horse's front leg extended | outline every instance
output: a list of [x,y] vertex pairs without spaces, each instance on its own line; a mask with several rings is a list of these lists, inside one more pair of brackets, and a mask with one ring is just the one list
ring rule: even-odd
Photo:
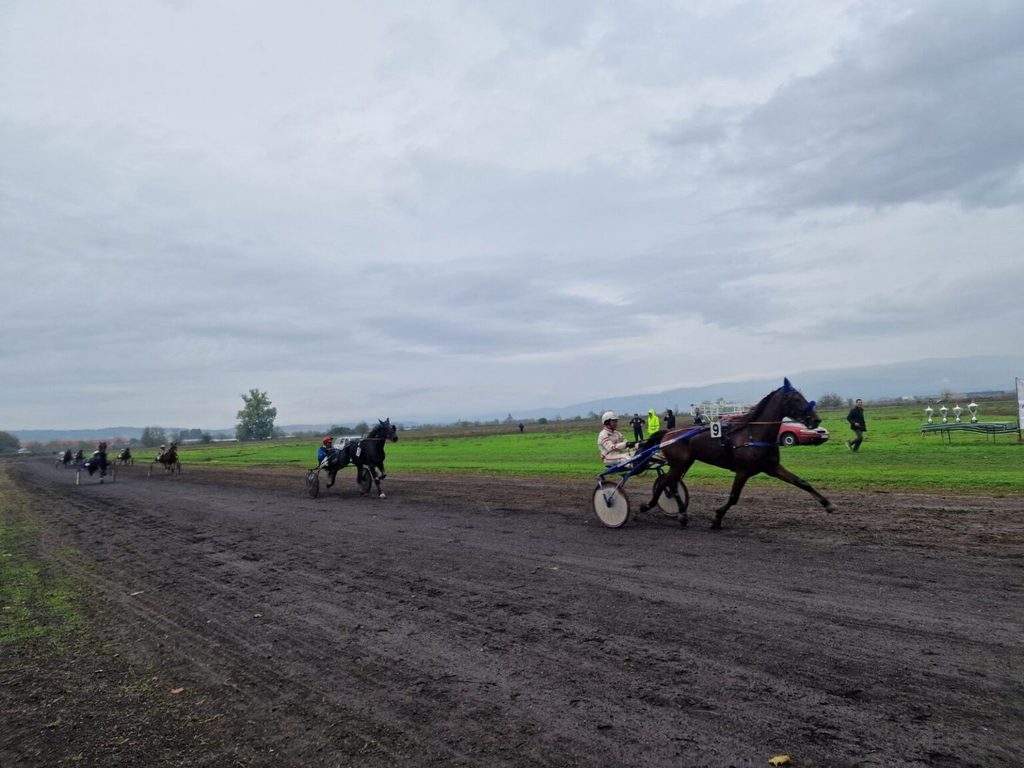
[[837,512],[836,507],[826,498],[815,489],[806,481],[780,465],[776,465],[774,468],[765,470],[765,473],[803,490],[812,495],[824,507],[827,512]]
[[711,529],[718,530],[722,528],[722,520],[729,509],[738,502],[742,491],[750,475],[741,472],[737,472],[728,499],[725,504],[716,511],[714,520],[712,522]]

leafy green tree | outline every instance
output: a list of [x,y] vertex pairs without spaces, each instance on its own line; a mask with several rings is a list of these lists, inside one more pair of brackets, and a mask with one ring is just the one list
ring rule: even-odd
[[146,426],[139,439],[140,444],[145,447],[154,447],[169,442],[164,428],[158,426]]
[[20,447],[20,442],[17,437],[7,432],[0,431],[0,452],[16,452]]
[[251,389],[248,395],[241,395],[245,405],[237,414],[236,436],[238,440],[253,440],[268,439],[274,435],[274,420],[277,414],[277,409],[271,406],[271,401],[266,392],[262,392],[257,389]]
[[363,435],[369,432],[369,425],[365,422],[359,422],[354,426],[353,430],[356,434]]

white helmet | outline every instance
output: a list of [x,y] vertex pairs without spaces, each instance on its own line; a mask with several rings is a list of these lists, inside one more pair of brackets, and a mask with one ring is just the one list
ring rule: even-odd
[[611,420],[617,420],[618,418],[616,413],[611,411],[603,412],[602,419],[602,424]]

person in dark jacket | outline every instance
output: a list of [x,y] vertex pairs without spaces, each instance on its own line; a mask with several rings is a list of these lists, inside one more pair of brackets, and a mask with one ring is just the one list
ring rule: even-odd
[[667,409],[666,413],[665,422],[665,426],[667,430],[675,429],[676,425],[676,417],[672,409]]
[[633,417],[629,422],[633,430],[634,437],[634,441],[639,442],[643,440],[643,430],[645,423],[638,413],[634,413]]
[[864,432],[866,432],[866,426],[862,400],[858,398],[848,414],[847,419],[855,435],[855,439],[846,441],[848,449],[854,452],[858,452],[863,440]]

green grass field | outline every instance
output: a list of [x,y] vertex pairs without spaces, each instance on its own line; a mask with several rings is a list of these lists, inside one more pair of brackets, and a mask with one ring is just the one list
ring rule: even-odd
[[40,532],[34,523],[28,496],[10,481],[4,467],[0,465],[0,649],[31,641],[46,642],[60,648],[81,630],[84,620],[79,592],[72,581],[46,564],[38,552]]
[[[823,446],[782,448],[783,464],[824,491],[829,489],[1024,494],[1024,445],[1018,442],[1016,433],[993,438],[971,433],[954,433],[952,443],[942,442],[937,434],[921,435],[922,415],[918,407],[867,408],[868,433],[860,454],[849,453],[844,441],[851,436],[843,411],[822,411],[823,423],[833,438]],[[490,431],[511,433],[466,435],[454,430],[426,434],[416,430],[402,431],[398,443],[387,445],[388,474],[463,473],[591,478],[600,470],[596,442],[599,425],[586,422],[564,422],[542,431],[519,433],[501,426]],[[182,448],[180,456],[184,464],[232,467],[274,466],[293,467],[298,472],[315,464],[316,441],[279,441]],[[731,473],[697,463],[688,474],[688,483],[725,484],[731,482]],[[987,404],[982,421],[1016,421],[1014,402]],[[762,476],[750,482],[779,482]],[[138,449],[138,458],[148,458],[148,452]]]

